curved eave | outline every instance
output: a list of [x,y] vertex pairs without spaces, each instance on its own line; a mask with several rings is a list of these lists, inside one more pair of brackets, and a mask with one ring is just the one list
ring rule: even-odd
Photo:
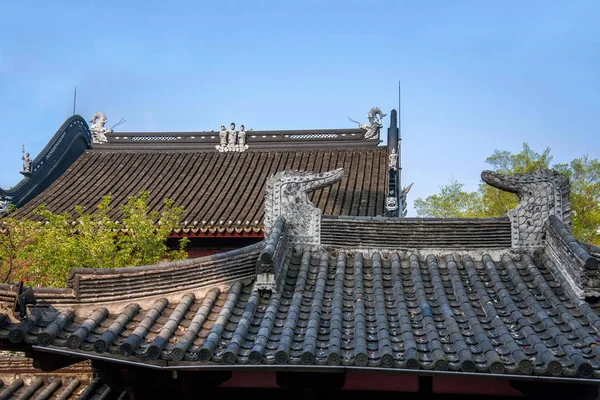
[[[159,297],[165,297],[169,299],[177,299],[189,292],[202,292],[206,289],[222,286],[226,288],[233,282],[253,278],[255,271],[255,264],[263,243],[257,243],[242,248],[218,254],[179,261],[162,263],[153,265],[125,268],[75,268],[70,271],[67,280],[67,288],[54,288],[44,287],[34,289],[38,306],[52,305],[58,308],[76,305],[83,308],[96,306],[103,303],[107,308],[120,307],[120,303],[131,301],[150,302]],[[16,285],[0,284],[0,303],[3,308],[10,308],[14,303],[18,290]]]
[[598,379],[591,378],[542,376],[517,374],[501,374],[455,371],[442,371],[418,369],[408,369],[377,367],[371,366],[361,367],[351,365],[347,366],[341,365],[337,366],[325,365],[287,365],[273,364],[269,365],[261,364],[256,365],[250,364],[241,365],[237,364],[201,364],[190,362],[181,362],[161,360],[138,362],[116,355],[104,356],[76,350],[67,350],[52,346],[45,347],[34,345],[32,349],[40,351],[108,362],[161,370],[187,370],[204,371],[208,370],[215,371],[223,370],[228,371],[269,371],[338,373],[349,372],[382,373],[388,375],[433,376],[488,378],[499,378],[509,380],[555,382],[575,382],[581,384],[587,383],[598,384]]
[[64,173],[79,157],[83,152],[91,147],[89,128],[85,119],[78,115],[74,115],[66,120],[57,131],[37,157],[32,162],[32,173],[25,177],[14,187],[8,190],[0,189],[0,193],[14,205],[20,207],[37,195],[42,192]]

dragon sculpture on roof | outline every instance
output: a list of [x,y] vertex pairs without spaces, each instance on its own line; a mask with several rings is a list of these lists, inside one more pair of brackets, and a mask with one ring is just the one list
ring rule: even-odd
[[359,129],[365,129],[366,131],[364,138],[377,140],[379,139],[380,131],[383,126],[382,120],[387,114],[383,113],[379,107],[372,107],[368,113],[368,124],[363,124],[348,117],[349,120],[359,125]]
[[543,169],[526,173],[510,174],[492,171],[483,171],[481,175],[482,180],[488,184],[501,190],[517,194],[519,202],[517,207],[509,211],[508,215],[511,221],[512,229],[512,239],[514,247],[530,247],[543,246],[544,232],[544,226],[550,215],[555,215],[569,228],[571,221],[570,194],[570,188],[568,178],[555,171],[547,169]]
[[282,171],[270,177],[267,181],[265,201],[265,235],[269,236],[279,215],[284,215],[287,222],[291,241],[295,243],[312,244],[320,244],[320,229],[322,210],[318,209],[309,199],[307,194],[313,191],[333,184],[341,180],[344,174],[343,167],[335,170],[319,173],[299,171]]
[[121,119],[118,123],[114,125],[110,128],[105,128],[105,124],[107,123],[107,117],[105,113],[101,111],[97,111],[92,117],[89,121],[92,125],[90,129],[92,135],[91,139],[93,144],[100,144],[108,142],[106,135],[112,133],[114,128],[125,122],[125,119]]
[[107,142],[106,134],[112,133],[112,130],[104,127],[107,122],[107,115],[103,112],[100,111],[95,113],[89,121],[93,125],[89,128],[92,134],[92,143],[99,144]]

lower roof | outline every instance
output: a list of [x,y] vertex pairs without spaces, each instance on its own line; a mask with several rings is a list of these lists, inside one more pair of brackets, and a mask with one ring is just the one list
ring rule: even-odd
[[57,368],[51,368],[41,369],[35,366],[33,359],[21,354],[13,354],[7,355],[4,351],[0,360],[0,399],[12,398],[23,399],[61,399],[65,400],[74,399],[95,399],[106,398],[111,389],[100,379],[93,379],[92,364],[88,361],[84,361]]
[[313,249],[294,252],[282,273],[282,288],[270,296],[261,295],[249,282],[240,280],[225,286],[208,286],[200,290],[181,288],[179,297],[171,300],[157,296],[152,301],[56,306],[37,305],[32,315],[19,323],[4,323],[0,329],[0,337],[13,342],[23,341],[46,351],[146,365],[157,368],[247,368],[253,365],[274,368],[285,366],[310,366],[315,369],[333,367],[386,369],[390,371],[429,371],[516,375],[544,378],[595,379],[600,377],[600,318],[589,306],[561,284],[560,277],[551,272],[553,262],[545,255],[517,254],[509,250],[470,250],[439,252],[371,252]]
[[[22,400],[37,399],[48,399],[53,398],[67,400],[73,399],[82,400],[91,400],[108,398],[109,394],[114,395],[116,399],[119,394],[110,393],[111,389],[103,382],[101,378],[89,379],[85,379],[80,376],[35,374],[35,376],[30,376],[20,377],[9,380],[0,380],[0,398],[5,399],[13,398]],[[120,397],[126,399],[126,393]]]

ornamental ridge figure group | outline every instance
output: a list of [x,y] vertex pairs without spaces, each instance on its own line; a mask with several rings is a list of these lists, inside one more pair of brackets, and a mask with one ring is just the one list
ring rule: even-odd
[[236,131],[235,124],[233,121],[230,125],[230,130],[226,131],[225,125],[221,125],[219,136],[220,138],[220,145],[215,146],[219,152],[231,152],[229,151],[241,152],[247,150],[249,146],[246,143],[246,133],[244,125],[241,125],[239,131]]
[[[240,125],[240,130],[236,131],[235,123],[231,122],[229,131],[227,131],[225,125],[221,125],[219,136],[220,138],[220,144],[214,147],[220,152],[231,152],[229,151],[241,152],[247,150],[249,146],[246,143],[246,131],[244,125]],[[365,130],[364,139],[371,140],[378,140],[382,126],[382,118],[386,116],[379,107],[372,107],[367,114],[369,123],[363,124],[350,118],[349,119],[360,126],[358,127]],[[92,125],[90,126],[91,140],[93,144],[102,144],[108,142],[107,135],[113,132],[112,128],[106,128],[107,117],[104,112],[99,111],[95,113],[89,121]]]

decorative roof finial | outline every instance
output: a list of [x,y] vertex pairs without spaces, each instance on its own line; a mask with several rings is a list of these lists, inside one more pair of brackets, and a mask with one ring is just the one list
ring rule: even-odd
[[383,113],[379,107],[373,107],[368,111],[368,116],[369,124],[363,124],[348,117],[349,120],[353,122],[358,124],[360,129],[365,129],[366,131],[364,138],[369,139],[379,140],[380,131],[383,125],[382,120],[387,114]]
[[501,190],[517,194],[519,199],[518,206],[508,212],[512,230],[512,248],[531,248],[544,246],[545,237],[544,226],[550,215],[555,215],[565,226],[570,227],[571,222],[570,189],[569,178],[555,171],[547,169],[542,169],[525,173],[509,174],[492,171],[483,171],[481,175],[482,180],[488,184]]
[[235,147],[237,136],[236,127],[235,123],[231,122],[230,127],[228,134],[228,147],[233,148]]
[[0,193],[0,213],[2,213],[10,211],[12,202],[12,197],[8,196],[3,195],[5,194]]
[[390,170],[397,171],[398,169],[398,155],[395,148],[393,148],[388,156],[388,165]]
[[248,149],[249,146],[246,143],[246,133],[244,125],[241,124],[240,131],[236,131],[236,126],[233,121],[230,125],[230,130],[228,131],[226,130],[225,125],[221,125],[219,136],[220,136],[220,144],[214,147],[220,152],[229,152],[233,151],[238,152],[242,152]]
[[25,151],[25,147],[26,146],[22,145],[22,151],[23,169],[19,172],[25,176],[29,176],[31,174],[32,170],[32,161],[30,157],[30,153],[26,153]]
[[89,121],[93,124],[90,128],[92,135],[92,143],[97,144],[101,144],[107,142],[106,134],[112,133],[112,129],[109,129],[104,127],[107,121],[106,113],[100,111],[95,113]]
[[278,217],[282,214],[289,225],[289,232],[291,243],[319,245],[321,241],[320,231],[322,211],[315,206],[308,198],[307,193],[333,184],[341,180],[344,174],[343,167],[335,170],[319,173],[296,171],[281,171],[267,179],[265,202],[265,236],[270,235]]
[[225,126],[226,125],[221,125],[220,130],[220,135],[219,133],[220,139],[220,146],[217,146],[217,149],[223,148],[223,149],[227,147],[227,132]]

